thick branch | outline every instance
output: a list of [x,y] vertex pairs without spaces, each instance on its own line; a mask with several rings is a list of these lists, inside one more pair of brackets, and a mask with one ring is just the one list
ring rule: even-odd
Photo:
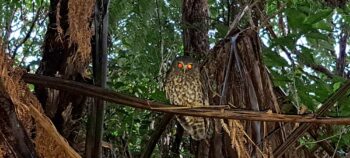
[[[34,84],[71,92],[79,93],[81,95],[86,95],[92,97],[94,97],[115,103],[129,106],[158,112],[162,112],[175,114],[202,117],[218,118],[227,119],[244,120],[259,121],[282,122],[292,122],[296,123],[299,122],[310,123],[329,124],[336,125],[334,124],[342,125],[340,124],[346,125],[350,124],[350,118],[341,118],[319,117],[315,117],[312,115],[289,115],[279,114],[267,112],[260,112],[244,110],[234,109],[236,110],[230,110],[207,107],[195,108],[183,108],[176,106],[155,102],[149,100],[145,100],[134,97],[124,95],[113,91],[90,85],[62,79],[58,78],[37,75],[29,74],[25,74],[23,78],[25,82]],[[339,91],[343,92],[348,90],[350,87],[350,80],[343,86],[325,102],[325,105],[332,105],[335,101],[339,100],[342,95],[343,94],[339,94]]]

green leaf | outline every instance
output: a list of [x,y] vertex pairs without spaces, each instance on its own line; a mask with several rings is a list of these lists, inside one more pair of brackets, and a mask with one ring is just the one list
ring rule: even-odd
[[292,50],[292,49],[296,47],[296,43],[297,39],[301,36],[298,34],[289,34],[289,35],[277,38],[272,40],[272,45],[270,46],[286,46],[287,48]]
[[324,30],[330,32],[332,31],[332,27],[330,23],[323,21],[322,21],[312,24],[312,28],[317,29]]
[[340,101],[338,105],[339,109],[336,114],[335,116],[348,117],[350,116],[350,106],[348,106],[350,103],[350,98],[348,97],[343,98],[341,101]]
[[315,62],[314,58],[311,52],[312,50],[309,49],[305,47],[301,47],[302,52],[298,55],[299,58],[298,59],[303,63],[314,64]]
[[275,71],[272,70],[270,71],[273,77],[273,80],[274,86],[286,86],[286,84],[292,82],[292,81],[288,75],[278,73]]
[[341,84],[341,82],[337,82],[333,84],[333,92],[334,92],[340,88]]
[[310,15],[305,19],[304,23],[309,24],[313,24],[318,22],[329,17],[333,11],[332,9],[328,8],[326,9],[316,11],[316,13],[312,15]]
[[265,53],[264,52],[263,60],[264,58],[264,63],[268,66],[276,66],[281,67],[288,66],[288,62],[282,57],[276,53],[274,52],[270,51]]
[[225,36],[228,30],[228,26],[221,23],[220,23],[216,25],[216,27],[218,31],[217,37],[221,38]]
[[343,15],[343,18],[346,24],[349,25],[350,23],[350,15]]
[[294,28],[299,28],[301,23],[306,19],[306,15],[298,10],[294,8],[290,8],[286,9],[286,12],[288,23],[290,26],[290,27],[296,29]]
[[329,39],[329,37],[325,34],[323,34],[317,31],[312,31],[314,32],[311,32],[304,35],[308,38],[312,38],[317,40],[321,40],[328,41]]
[[314,89],[316,96],[317,101],[322,102],[332,93],[332,89],[330,85],[329,85],[325,82],[322,80],[315,80],[316,83],[314,85],[315,89]]
[[333,46],[332,42],[327,41],[323,40],[319,41],[317,42],[319,42],[319,46],[321,46],[318,48],[322,48],[328,50],[333,50],[334,48],[334,44]]

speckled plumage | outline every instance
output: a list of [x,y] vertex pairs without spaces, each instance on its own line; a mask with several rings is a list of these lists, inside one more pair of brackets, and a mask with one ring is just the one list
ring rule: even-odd
[[[204,95],[203,90],[202,81],[198,64],[190,57],[179,57],[174,60],[170,69],[167,75],[165,86],[166,95],[172,104],[177,105],[181,105],[191,107],[208,106],[208,99],[206,95]],[[205,139],[207,136],[207,132],[209,123],[206,119],[201,117],[183,116],[177,116],[178,121],[185,130],[186,132],[190,134],[193,139],[198,140]],[[192,64],[192,69],[187,69],[187,65]],[[179,68],[177,64],[183,64],[183,68]]]

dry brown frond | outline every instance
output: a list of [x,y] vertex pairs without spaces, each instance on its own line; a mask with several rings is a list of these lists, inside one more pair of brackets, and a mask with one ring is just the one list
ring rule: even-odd
[[73,49],[77,49],[75,54],[72,54],[67,60],[70,66],[67,66],[65,74],[69,75],[73,73],[73,70],[82,74],[86,71],[86,67],[90,61],[91,45],[91,41],[92,31],[90,25],[91,17],[94,5],[95,5],[95,1],[91,0],[72,0],[68,2],[68,17],[69,29],[67,34],[69,37],[69,47],[76,47]]
[[[54,126],[48,118],[44,114],[39,102],[35,96],[31,93],[27,86],[25,82],[21,79],[24,72],[22,69],[13,66],[11,61],[3,51],[4,50],[0,49],[0,75],[2,87],[8,95],[13,103],[14,104],[17,116],[22,123],[28,135],[35,135],[32,141],[35,143],[36,153],[41,157],[80,157],[69,145],[65,139],[59,134]],[[0,153],[4,153],[2,149],[0,149]],[[35,133],[31,132],[35,131]],[[1,42],[0,47],[1,49]]]

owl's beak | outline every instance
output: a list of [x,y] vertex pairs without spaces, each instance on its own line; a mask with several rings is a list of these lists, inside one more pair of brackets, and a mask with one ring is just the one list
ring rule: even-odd
[[185,67],[183,69],[184,73],[186,73],[186,64]]

